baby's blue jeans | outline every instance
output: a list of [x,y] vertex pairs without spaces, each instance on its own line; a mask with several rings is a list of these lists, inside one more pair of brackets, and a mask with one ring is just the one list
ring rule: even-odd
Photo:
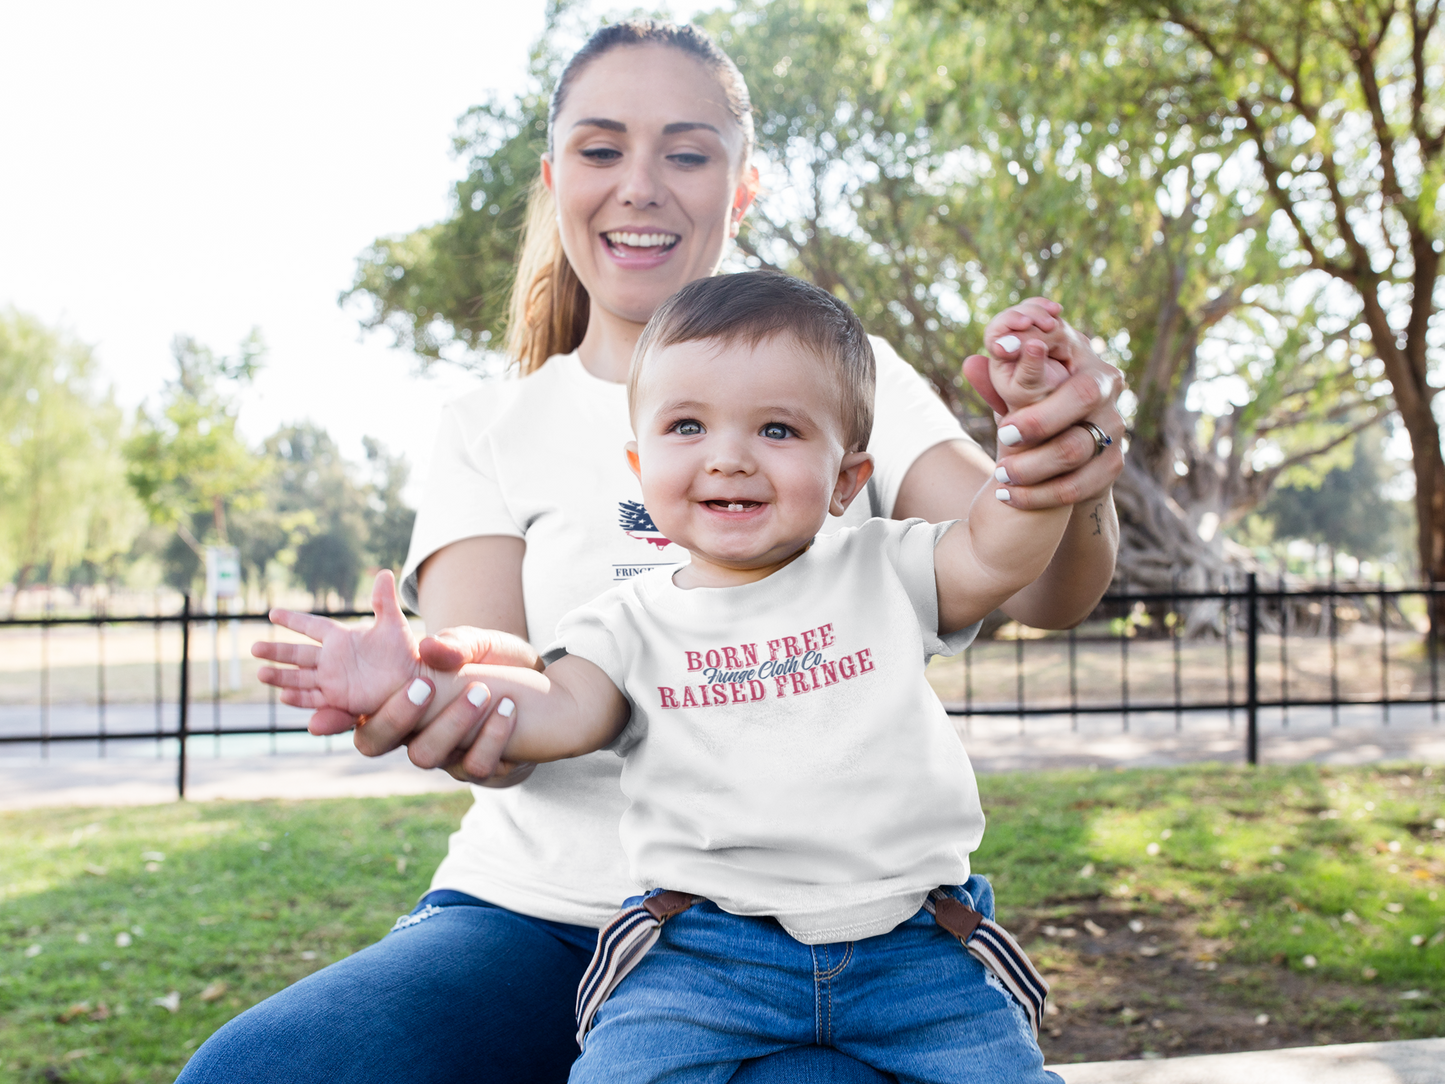
[[[600,1007],[571,1076],[571,1084],[637,1084],[660,1081],[717,1084],[730,1080],[741,1062],[811,1045],[829,1048],[896,1078],[900,1082],[948,1082],[952,1084],[1063,1084],[1058,1076],[1043,1069],[1043,1058],[1022,1006],[963,946],[924,910],[887,934],[859,941],[810,946],[791,938],[775,920],[732,916],[703,901],[665,921],[659,939]],[[992,918],[994,897],[986,879],[976,876],[952,892],[961,902]]]
[[[597,943],[596,929],[531,918],[456,891],[430,892],[388,936],[286,988],[232,1019],[198,1049],[178,1079],[181,1084],[562,1084],[578,1052],[574,1011],[577,985]],[[747,1064],[733,1077],[735,1084],[887,1084],[887,1078],[836,1051],[807,1046]]]

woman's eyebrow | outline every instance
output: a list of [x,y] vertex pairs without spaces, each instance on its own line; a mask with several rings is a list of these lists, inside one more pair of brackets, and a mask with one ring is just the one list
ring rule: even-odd
[[[696,130],[709,130],[721,136],[720,129],[711,123],[692,121],[680,121],[667,124],[662,130],[664,135],[676,134]],[[573,124],[574,129],[581,127],[595,127],[623,133],[628,131],[626,123],[606,118],[592,117],[580,119]]]
[[709,130],[721,136],[720,130],[714,125],[706,122],[684,121],[666,124],[662,130],[664,135],[668,135],[702,129]]

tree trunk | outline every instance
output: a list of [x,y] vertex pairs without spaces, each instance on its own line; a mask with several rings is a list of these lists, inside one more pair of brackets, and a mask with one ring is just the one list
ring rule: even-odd
[[1115,588],[1126,582],[1131,590],[1148,591],[1205,591],[1231,583],[1241,569],[1224,555],[1222,535],[1208,542],[1201,539],[1178,504],[1167,494],[1157,480],[1131,458],[1126,458],[1125,469],[1115,484],[1114,496],[1120,522],[1120,547],[1115,576]]

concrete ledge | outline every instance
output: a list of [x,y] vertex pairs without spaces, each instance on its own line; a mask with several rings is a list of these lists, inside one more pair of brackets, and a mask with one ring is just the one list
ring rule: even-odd
[[1406,1041],[1347,1044],[1153,1060],[1087,1063],[1047,1067],[1061,1075],[1067,1084],[1445,1084],[1445,1038]]

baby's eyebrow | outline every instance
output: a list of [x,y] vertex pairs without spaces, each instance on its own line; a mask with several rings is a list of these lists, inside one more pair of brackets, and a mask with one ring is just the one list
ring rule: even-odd
[[673,400],[662,403],[658,408],[658,413],[671,415],[682,412],[698,411],[706,408],[708,404],[695,400]]
[[810,413],[786,406],[764,406],[759,408],[759,413],[771,420],[777,420],[804,427],[815,425],[814,416]]

